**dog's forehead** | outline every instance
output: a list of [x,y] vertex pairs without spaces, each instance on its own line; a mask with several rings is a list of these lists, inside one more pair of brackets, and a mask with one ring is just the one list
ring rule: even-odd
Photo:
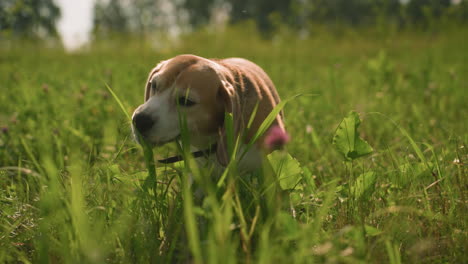
[[174,87],[178,89],[208,89],[220,82],[213,62],[206,60],[198,60],[183,61],[174,59],[164,62],[164,65],[157,65],[152,71],[152,75],[149,79],[149,82],[156,83],[159,91],[165,90]]
[[211,68],[204,65],[193,65],[181,73],[176,80],[174,84],[175,89],[183,92],[187,92],[199,97],[201,101],[211,101],[216,95],[218,90],[217,88],[221,85],[221,81],[215,71]]
[[176,57],[165,61],[160,62],[158,65],[151,70],[150,75],[149,82],[154,82],[158,84],[158,86],[164,86],[158,88],[169,87],[173,83],[177,75],[187,66],[185,62],[181,60]]
[[208,65],[204,64],[196,64],[188,67],[177,76],[176,81],[179,84],[205,84],[207,85],[213,82],[217,82],[218,80],[217,75],[213,68]]
[[162,61],[155,67],[150,71],[150,76],[148,80],[149,83],[153,83],[157,84],[158,88],[165,86],[164,83],[168,82],[167,81],[170,77],[170,72],[168,72],[165,66],[167,65],[169,61]]

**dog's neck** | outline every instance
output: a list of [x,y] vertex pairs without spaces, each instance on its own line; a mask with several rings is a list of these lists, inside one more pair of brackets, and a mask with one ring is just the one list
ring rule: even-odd
[[215,135],[191,135],[190,140],[191,150],[194,151],[204,150],[211,147],[213,145],[217,143],[217,136]]
[[[202,150],[192,152],[193,157],[196,158],[203,157],[207,158],[211,156],[212,154],[216,152],[217,145],[215,144],[214,144],[209,147],[209,148]],[[184,160],[184,157],[181,155],[177,155],[171,157],[160,160],[157,161],[164,164],[169,164]]]

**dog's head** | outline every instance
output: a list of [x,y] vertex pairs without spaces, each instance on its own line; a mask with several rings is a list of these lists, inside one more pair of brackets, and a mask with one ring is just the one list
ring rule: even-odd
[[[180,117],[185,118],[185,122],[190,138],[190,143],[199,149],[206,148],[217,142],[216,154],[220,163],[226,166],[228,159],[227,146],[224,125],[225,112],[233,113],[233,127],[235,135],[248,142],[265,118],[280,101],[272,82],[263,70],[251,62],[241,59],[211,60],[192,55],[181,55],[160,63],[150,72],[145,91],[145,102],[136,109],[133,115],[133,128],[135,136],[137,131],[146,142],[154,146],[162,145],[175,140],[181,135]],[[273,123],[284,130],[282,116],[278,115]],[[250,119],[251,121],[248,131],[244,131]],[[250,116],[254,113],[254,117]]]
[[226,95],[230,93],[230,85],[224,78],[221,67],[211,60],[191,55],[181,55],[169,60],[161,62],[150,72],[145,91],[145,102],[136,109],[133,115],[133,126],[134,134],[137,130],[145,141],[156,146],[175,140],[181,133],[179,117],[184,116],[190,136],[191,144],[197,147],[204,147],[215,142],[218,131],[223,122],[225,109]]

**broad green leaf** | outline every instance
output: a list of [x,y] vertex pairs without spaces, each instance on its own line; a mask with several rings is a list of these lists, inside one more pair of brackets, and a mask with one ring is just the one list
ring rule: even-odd
[[353,160],[355,159],[371,153],[373,149],[368,143],[359,137],[357,130],[359,126],[361,121],[357,112],[351,111],[341,122],[336,130],[335,134],[333,138],[333,143],[339,152],[343,155],[346,160]]
[[367,225],[364,226],[365,231],[368,236],[376,236],[381,234],[382,232],[381,230],[375,227]]
[[316,186],[312,173],[307,167],[303,167],[303,178],[306,184],[306,188],[310,191],[315,191],[317,187]]
[[302,170],[301,171],[300,163],[289,154],[281,151],[274,151],[268,155],[268,159],[271,165],[279,180],[280,186],[283,190],[292,189],[298,184],[301,178],[301,174]]
[[376,180],[376,176],[375,172],[371,171],[362,174],[357,177],[355,182],[353,186],[351,186],[351,191],[357,200],[358,199],[365,193],[369,191],[373,188],[374,185]]

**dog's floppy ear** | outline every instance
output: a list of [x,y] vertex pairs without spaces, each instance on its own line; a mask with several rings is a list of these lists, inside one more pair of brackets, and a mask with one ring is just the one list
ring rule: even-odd
[[158,72],[163,66],[166,62],[167,61],[161,61],[157,66],[152,69],[148,77],[145,88],[145,99],[144,97],[145,102],[150,98],[151,90],[151,82],[154,74]]
[[[222,103],[224,107],[225,112],[232,114],[233,120],[233,128],[232,126],[234,136],[242,136],[241,134],[244,128],[243,118],[240,105],[240,101],[239,97],[236,93],[235,87],[232,84],[225,80],[221,80],[221,85],[218,90],[218,98]],[[219,138],[217,144],[217,158],[220,164],[224,166],[228,165],[229,159],[229,153],[227,144],[226,132],[226,128],[224,124],[219,130]]]
[[220,101],[221,101],[225,108],[225,111],[229,113],[234,114],[234,110],[236,105],[236,98],[235,89],[232,84],[231,84],[225,80],[222,80],[220,86],[218,90],[218,97]]
[[[233,117],[233,130],[234,140],[237,140],[239,136],[242,144],[250,141],[265,119],[279,102],[279,97],[276,93],[272,84],[267,84],[263,79],[250,75],[247,82],[239,78],[243,81],[229,81],[222,80],[222,84],[218,92],[219,99],[223,104],[226,112],[231,113]],[[220,129],[217,150],[217,156],[219,163],[225,166],[229,161],[229,153],[227,143],[226,127],[225,125]],[[277,126],[284,132],[284,126],[282,118],[282,112],[276,116],[270,126]],[[264,135],[257,139],[257,144],[263,144],[264,140]],[[250,125],[247,129],[248,123],[252,120]]]

